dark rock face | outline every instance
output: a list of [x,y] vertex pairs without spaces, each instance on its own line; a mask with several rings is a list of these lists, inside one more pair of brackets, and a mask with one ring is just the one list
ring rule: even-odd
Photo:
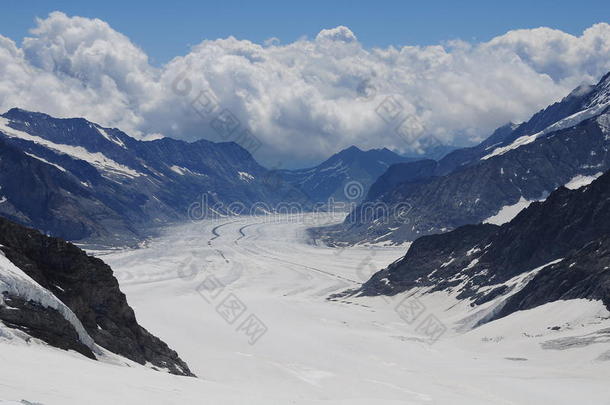
[[427,159],[414,162],[394,164],[387,169],[371,186],[366,199],[368,201],[375,201],[388,190],[392,189],[402,183],[416,184],[429,178],[434,175],[434,172],[438,165],[437,161]]
[[610,309],[610,237],[606,236],[588,244],[560,262],[542,269],[523,289],[507,299],[505,304],[494,319],[500,318],[520,310],[530,309],[549,302],[581,298],[600,300]]
[[[74,312],[88,333],[98,345],[141,364],[148,362],[158,367],[167,369],[174,374],[192,376],[188,366],[163,342],[138,324],[134,313],[120,289],[111,269],[101,260],[90,256],[72,244],[59,239],[45,236],[37,231],[20,226],[0,217],[0,247],[8,259],[39,284],[52,293]],[[51,310],[38,307],[34,304],[10,297],[8,304],[20,310],[0,309],[0,319],[9,326],[13,325],[57,347],[73,349],[91,357],[89,349],[80,347],[75,331],[57,319],[60,315]]]
[[513,287],[506,284],[509,280],[535,269],[541,268],[524,287],[508,299],[498,317],[505,316],[517,310],[532,308],[555,300],[579,298],[602,300],[610,310],[610,171],[589,185],[575,190],[560,188],[549,196],[544,202],[534,203],[510,222],[500,226],[485,224],[463,226],[445,234],[424,236],[414,242],[406,256],[373,276],[358,292],[365,295],[391,295],[417,287],[430,287],[431,291],[457,291],[459,299],[469,299],[472,305],[479,305],[506,293]]
[[[0,139],[0,194],[8,200],[0,204],[0,214],[18,222],[33,225],[45,232],[54,231],[69,239],[81,239],[96,232],[102,232],[103,225],[95,218],[112,217],[113,213],[110,208],[100,203],[95,196],[86,188],[78,185],[76,181],[67,174],[54,167],[26,155],[19,150]],[[134,234],[126,231],[126,236]],[[87,215],[94,212],[96,216]]]
[[[425,235],[443,232],[466,224],[480,222],[494,215],[504,206],[516,204],[521,198],[532,200],[543,198],[558,187],[565,184],[578,175],[590,175],[610,169],[610,142],[608,121],[610,117],[610,73],[595,86],[574,92],[563,100],[534,115],[529,121],[518,126],[511,125],[500,128],[489,138],[478,146],[454,151],[438,162],[429,161],[404,163],[390,167],[371,187],[371,191],[362,205],[354,209],[344,224],[321,231],[329,241],[351,243],[380,239],[397,243],[413,240]],[[379,203],[392,207],[405,203],[412,207],[408,215],[400,220],[362,215],[363,206]],[[543,131],[547,131],[531,142],[492,157],[488,156],[498,148],[510,145],[518,138]],[[593,116],[580,122],[574,118],[574,124],[562,124],[563,129],[551,126],[577,112],[595,111]]]
[[12,328],[21,330],[31,336],[41,340],[55,347],[66,350],[73,350],[83,355],[92,359],[96,359],[95,355],[87,346],[80,342],[78,334],[71,323],[66,320],[58,311],[52,308],[46,307],[32,301],[27,301],[19,297],[14,296],[7,293],[3,293],[4,306],[0,304],[0,320],[7,326]]
[[[438,290],[442,290],[457,286],[460,282],[459,280],[448,281],[460,270],[468,266],[472,259],[468,253],[472,248],[490,239],[499,228],[494,225],[486,224],[484,225],[467,225],[450,232],[444,234],[424,236],[413,242],[405,257],[395,262],[385,269],[373,275],[371,279],[363,284],[359,292],[365,295],[394,295],[412,288],[436,286]],[[388,279],[388,283],[381,280]]]
[[203,140],[191,143],[165,138],[148,142],[135,140],[117,129],[104,128],[83,119],[57,119],[41,113],[12,109],[0,118],[0,214],[26,226],[31,226],[54,236],[70,240],[84,240],[109,245],[132,244],[153,233],[156,227],[189,219],[189,210],[195,205],[206,207],[190,217],[195,220],[210,216],[214,212],[227,213],[231,208],[243,213],[259,202],[272,208],[280,202],[298,202],[307,208],[308,204],[306,197],[288,184],[271,183],[272,173],[258,164],[247,150],[234,143],[216,143]]
[[[363,151],[353,146],[334,155],[316,167],[308,169],[290,170],[277,171],[282,180],[303,192],[314,203],[327,203],[331,198],[338,202],[359,202],[364,198],[371,184],[393,164],[416,159],[403,157],[387,149],[376,149]],[[346,195],[344,188],[349,181],[357,181],[362,186],[362,190],[357,190],[359,195]]]

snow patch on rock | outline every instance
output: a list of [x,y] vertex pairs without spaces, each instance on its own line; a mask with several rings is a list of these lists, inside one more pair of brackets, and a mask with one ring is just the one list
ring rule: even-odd
[[238,173],[240,180],[247,182],[251,182],[255,177],[252,175],[246,172],[240,172],[242,171],[238,172]]
[[569,182],[565,184],[565,187],[572,190],[588,185],[603,174],[603,172],[599,172],[595,174],[587,176],[588,175],[578,175],[572,178]]
[[98,355],[103,354],[86,331],[81,322],[71,310],[53,294],[41,286],[6,258],[4,254],[0,251],[0,304],[3,303],[2,293],[6,292],[12,295],[17,296],[23,299],[36,302],[45,307],[51,308],[57,311],[73,326],[77,333],[81,342]]
[[90,164],[106,172],[132,178],[141,176],[142,174],[107,157],[103,154],[99,152],[92,153],[82,147],[62,144],[57,144],[40,137],[31,135],[25,132],[17,130],[9,126],[10,120],[0,116],[0,131],[4,133],[7,137],[17,138],[38,144],[59,153],[64,154],[76,159],[85,161]]
[[553,124],[536,134],[523,136],[517,139],[510,144],[502,147],[497,148],[491,153],[482,157],[481,160],[486,160],[493,157],[501,155],[533,142],[538,138],[546,134],[574,126],[585,120],[600,114],[606,107],[610,106],[610,101],[603,102],[605,103],[598,104],[567,117]]
[[123,148],[126,149],[126,147],[124,143],[119,139],[108,134],[104,129],[100,127],[96,127],[96,128],[101,135],[108,140],[113,143],[114,143]]
[[508,205],[504,206],[494,215],[484,220],[483,223],[488,223],[497,225],[501,225],[505,223],[509,222],[518,215],[521,211],[529,206],[534,200],[527,200],[522,196],[519,201],[512,205]]
[[27,152],[23,152],[27,155],[44,163],[54,167],[63,172],[67,172],[68,171],[64,168],[54,163],[48,161],[36,155]]

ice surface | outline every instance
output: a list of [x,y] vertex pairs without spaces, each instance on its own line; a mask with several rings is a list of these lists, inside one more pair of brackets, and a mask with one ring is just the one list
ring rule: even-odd
[[[178,377],[136,366],[116,367],[42,346],[16,347],[0,344],[0,398],[54,404],[100,404],[189,404],[200,403],[223,404],[459,404],[606,403],[609,391],[610,366],[597,359],[609,350],[607,345],[595,344],[568,350],[544,350],[541,343],[610,327],[609,314],[598,301],[563,301],[519,313],[470,331],[455,331],[468,318],[476,319],[480,309],[443,292],[416,296],[426,309],[423,316],[434,315],[449,328],[435,344],[426,344],[417,328],[419,322],[407,323],[395,309],[411,292],[392,297],[350,298],[331,302],[326,298],[369,278],[371,274],[405,254],[406,247],[359,246],[339,249],[308,245],[305,229],[310,225],[341,221],[339,216],[318,221],[308,216],[231,218],[176,227],[142,249],[97,254],[111,265],[141,324],[168,343],[187,362],[199,379]],[[258,317],[268,329],[254,345],[239,327],[250,313]],[[221,304],[230,294],[245,306],[242,317],[229,324],[220,314]],[[210,289],[211,281],[217,282],[220,289]]]

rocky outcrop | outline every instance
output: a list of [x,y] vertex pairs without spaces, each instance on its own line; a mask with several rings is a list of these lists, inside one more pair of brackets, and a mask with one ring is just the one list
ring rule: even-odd
[[[543,202],[534,203],[511,221],[501,226],[485,224],[463,226],[445,234],[424,236],[416,240],[403,258],[377,273],[355,293],[365,295],[392,295],[421,286],[429,291],[452,291],[460,299],[469,299],[472,305],[479,305],[512,292],[495,317],[502,317],[518,310],[532,308],[552,301],[579,298],[601,300],[610,310],[610,171],[588,185],[573,191],[562,187],[555,191]],[[515,291],[516,283],[510,281],[521,278],[530,273],[527,283]]]
[[[97,345],[141,364],[149,363],[159,368],[168,370],[174,374],[192,376],[187,364],[163,342],[138,324],[134,312],[121,291],[110,267],[101,260],[90,256],[72,244],[56,238],[46,236],[37,231],[0,218],[0,248],[7,259],[44,288],[52,293],[72,311]],[[74,329],[57,312],[15,296],[5,295],[4,304],[0,304],[0,320],[8,326],[17,328],[56,347],[75,350],[89,357],[94,354],[80,342]]]
[[544,268],[522,289],[507,299],[505,304],[493,319],[500,318],[520,310],[526,310],[552,301],[582,298],[602,301],[610,310],[610,236],[605,236],[586,245],[560,262]]
[[26,300],[18,296],[4,292],[2,295],[2,303],[0,303],[0,321],[9,327],[21,330],[31,337],[39,339],[55,347],[66,350],[73,350],[83,355],[92,359],[96,359],[95,355],[89,347],[80,341],[78,334],[73,325],[64,318],[60,312],[55,309],[41,305],[41,304],[31,300]]

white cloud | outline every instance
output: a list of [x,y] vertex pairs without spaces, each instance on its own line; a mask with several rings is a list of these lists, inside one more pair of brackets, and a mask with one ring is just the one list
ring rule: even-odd
[[[506,122],[523,120],[539,109],[559,99],[582,82],[593,82],[610,69],[610,25],[603,23],[592,26],[578,36],[547,28],[511,31],[488,42],[474,44],[457,40],[434,46],[405,46],[401,48],[364,49],[350,30],[342,26],[321,31],[314,40],[303,39],[283,45],[275,38],[262,45],[233,38],[205,41],[193,47],[189,54],[177,57],[159,69],[150,65],[146,54],[128,39],[101,20],[67,16],[56,11],[40,21],[19,49],[11,39],[0,36],[0,110],[17,106],[64,117],[82,116],[106,126],[118,127],[135,136],[162,135],[191,140],[203,137],[222,140],[209,125],[210,116],[203,117],[192,108],[192,100],[199,95],[199,104],[211,96],[218,104],[218,110],[227,109],[264,144],[254,155],[267,165],[293,166],[322,159],[341,148],[354,144],[364,148],[387,147],[405,151],[424,148],[432,136],[445,142],[464,143],[475,142]],[[400,105],[404,120],[402,137],[394,131],[400,121],[385,122],[375,110],[389,96]]]
[[348,28],[344,26],[340,26],[330,29],[322,29],[316,37],[316,42],[323,42],[328,41],[348,43],[356,43],[357,39],[353,32]]

